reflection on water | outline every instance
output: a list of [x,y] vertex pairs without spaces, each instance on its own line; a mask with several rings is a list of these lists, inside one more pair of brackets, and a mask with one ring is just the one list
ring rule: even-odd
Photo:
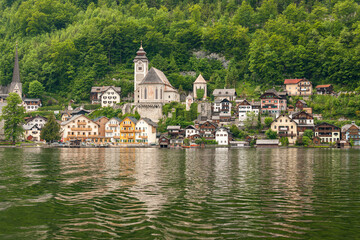
[[0,238],[15,239],[71,239],[105,238],[140,239],[218,239],[265,238],[274,237],[310,239],[356,239],[360,234],[360,230],[356,227],[360,221],[360,150],[319,149],[230,149],[226,148],[173,150],[159,149],[44,149],[37,148],[25,149],[10,149],[0,148]]

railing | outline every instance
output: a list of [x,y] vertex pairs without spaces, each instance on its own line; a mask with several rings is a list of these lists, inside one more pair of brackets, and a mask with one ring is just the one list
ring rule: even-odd
[[86,125],[88,123],[84,122],[77,122],[77,125]]
[[136,131],[134,130],[120,130],[120,132],[125,133],[131,133]]
[[92,128],[71,128],[72,131],[92,131]]
[[118,127],[120,125],[116,124],[109,124],[109,127]]
[[129,124],[125,124],[124,122],[123,126],[126,127],[131,127],[133,125]]
[[127,138],[131,138],[131,139],[136,137],[133,135],[131,136],[127,136]]
[[112,130],[105,130],[106,133],[112,133],[114,131]]
[[140,138],[147,139],[149,137],[147,136],[140,136]]

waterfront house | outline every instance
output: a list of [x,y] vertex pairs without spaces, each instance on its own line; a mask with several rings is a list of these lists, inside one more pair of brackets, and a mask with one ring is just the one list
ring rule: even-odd
[[181,128],[181,126],[168,126],[167,128],[168,134],[171,138],[184,137],[184,132]]
[[41,132],[41,128],[37,125],[39,124],[35,124],[31,125],[25,125],[23,126],[24,132],[24,138],[25,140],[34,141],[39,141],[41,140],[40,136]]
[[292,119],[288,116],[284,114],[282,114],[271,123],[271,130],[277,132],[279,137],[287,137],[289,141],[290,144],[295,144],[297,137],[298,134],[297,129],[297,123]]
[[297,109],[302,110],[307,107],[307,103],[303,100],[298,100],[295,105]]
[[170,145],[174,147],[179,147],[183,145],[184,138],[182,137],[178,137],[176,138],[171,138],[170,141]]
[[230,141],[230,146],[234,148],[243,147],[249,147],[250,145],[248,141]]
[[40,129],[44,128],[43,127],[47,122],[47,118],[40,116],[34,116],[36,117],[31,117],[27,119],[26,120],[25,125],[24,123],[24,127],[26,126],[30,127],[28,126],[32,126],[36,124],[37,124]]
[[138,121],[136,118],[132,117],[125,117],[120,124],[120,142],[126,144],[130,143],[131,144],[135,143],[135,130],[136,124]]
[[352,140],[354,145],[357,146],[359,146],[360,144],[360,127],[356,125],[354,121],[350,124],[347,124],[342,127],[341,129],[342,139],[345,140],[350,141]]
[[23,98],[23,100],[22,104],[24,107],[26,111],[27,112],[38,111],[39,107],[43,106],[41,104],[41,100],[38,98]]
[[323,95],[328,94],[334,94],[333,87],[331,84],[328,84],[324,85],[318,85],[316,86],[316,90],[317,94]]
[[106,123],[110,120],[108,118],[104,116],[99,116],[101,117],[98,117],[92,120],[99,125],[99,130],[98,132],[99,136],[104,138],[105,136],[105,127]]
[[170,138],[164,135],[162,135],[161,137],[160,135],[159,142],[159,146],[162,148],[168,148],[168,147],[170,144]]
[[254,101],[250,102],[249,102],[246,99],[242,100],[236,100],[236,108],[238,115],[239,121],[242,122],[246,120],[247,118],[247,114],[250,112],[254,112],[256,116],[257,115],[259,114],[260,102],[257,103],[257,105]]
[[199,130],[194,126],[192,125],[190,125],[186,127],[185,130],[185,138],[188,138],[193,135],[199,134]]
[[226,98],[222,99],[217,99],[214,101],[213,110],[213,115],[212,119],[218,122],[227,122],[231,120],[231,115],[232,103]]
[[202,137],[208,140],[215,140],[215,133],[217,128],[217,124],[213,123],[209,121],[207,121],[200,123],[198,126],[199,132],[201,136]]
[[67,121],[61,123],[62,140],[65,142],[71,140],[76,140],[85,141],[86,139],[90,139],[95,140],[99,138],[99,125],[93,121],[89,118],[83,115],[76,115],[72,117]]
[[287,107],[287,102],[286,97],[285,95],[280,93],[273,89],[269,90],[268,89],[265,93],[260,96],[261,102],[261,112],[264,113],[268,113],[273,115],[278,116],[280,115],[282,111],[286,111]]
[[319,137],[320,138],[322,143],[326,143],[335,142],[339,140],[340,140],[341,133],[341,129],[338,127],[334,125],[324,122],[315,126],[315,136]]
[[304,111],[300,111],[302,112],[293,113],[295,114],[290,115],[293,120],[297,123],[297,131],[299,135],[301,135],[305,132],[304,131],[308,129],[314,131],[315,126],[314,123],[314,119],[312,115]]
[[261,148],[268,148],[279,147],[279,139],[259,139],[257,140],[256,141],[256,147]]
[[229,145],[229,143],[232,139],[232,135],[227,128],[221,127],[222,128],[218,128],[215,133],[215,139],[219,146],[220,145]]
[[216,101],[217,100],[221,100],[225,98],[230,101],[235,101],[236,97],[237,97],[236,90],[234,89],[216,89],[213,91],[213,95]]
[[336,143],[337,148],[342,148],[346,149],[351,148],[351,145],[349,141],[345,140],[338,140]]
[[136,123],[135,130],[135,138],[137,143],[152,144],[156,144],[156,140],[157,130],[158,125],[150,119],[148,118],[142,118]]
[[113,106],[120,102],[121,98],[120,97],[121,89],[120,87],[110,86],[103,86],[101,87],[92,87],[90,95],[90,99],[92,102],[92,104],[99,104],[103,107]]
[[286,91],[289,96],[308,96],[312,95],[312,83],[308,80],[304,78],[300,79],[285,79],[284,84],[286,88]]
[[[106,139],[110,139],[111,142],[116,142],[120,141],[120,125],[122,121],[121,119],[114,117],[113,117],[105,123],[105,137]],[[101,126],[100,127],[101,129]]]

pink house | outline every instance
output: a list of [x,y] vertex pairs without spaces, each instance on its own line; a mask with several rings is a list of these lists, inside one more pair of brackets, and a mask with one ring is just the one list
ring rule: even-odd
[[265,93],[260,96],[261,101],[261,113],[265,113],[267,112],[272,115],[279,116],[282,111],[286,111],[287,107],[287,104],[286,93],[278,92],[276,90],[272,89],[271,90],[267,90]]

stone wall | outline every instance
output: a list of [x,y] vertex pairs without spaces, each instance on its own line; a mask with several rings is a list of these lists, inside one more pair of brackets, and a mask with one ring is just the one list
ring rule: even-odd
[[[5,140],[4,127],[4,120],[0,121],[0,140]],[[8,104],[3,102],[1,103],[0,104],[0,116],[2,113],[2,108]]]
[[163,104],[161,103],[140,103],[135,106],[134,111],[137,111],[140,115],[141,117],[145,117],[149,118],[153,121],[157,123],[163,116],[162,112],[162,108]]
[[211,113],[211,103],[205,102],[201,102],[203,103],[198,103],[198,114],[199,112],[198,118],[199,120],[204,119],[211,119],[212,114]]

